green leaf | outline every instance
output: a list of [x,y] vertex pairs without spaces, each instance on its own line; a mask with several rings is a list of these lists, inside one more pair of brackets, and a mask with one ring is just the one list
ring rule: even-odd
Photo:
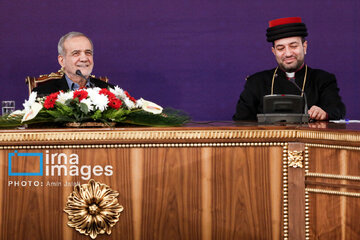
[[101,118],[102,114],[103,113],[99,110],[96,110],[92,116],[90,117],[95,120],[96,120]]
[[22,125],[21,121],[23,117],[23,115],[18,115],[10,117],[9,115],[2,115],[4,116],[0,116],[0,128],[14,128]]
[[137,125],[152,126],[164,127],[165,126],[180,126],[184,124],[190,120],[190,118],[188,114],[182,111],[169,108],[165,108],[161,114],[155,114],[141,110],[133,111],[129,114],[123,122]]
[[89,110],[88,112],[88,106],[86,104],[82,103],[80,103],[80,109],[84,114],[88,114]]
[[65,103],[68,107],[69,106],[75,103],[74,100],[75,99],[69,99],[65,101]]

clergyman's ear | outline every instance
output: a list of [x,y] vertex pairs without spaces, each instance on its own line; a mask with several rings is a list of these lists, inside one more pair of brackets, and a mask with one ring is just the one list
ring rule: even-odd
[[304,50],[304,54],[308,53],[307,52],[308,42],[306,41],[304,41],[303,46]]

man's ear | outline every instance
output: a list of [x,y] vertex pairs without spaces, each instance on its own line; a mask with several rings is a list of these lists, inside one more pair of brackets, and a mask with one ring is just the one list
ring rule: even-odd
[[307,53],[307,49],[308,45],[306,40],[303,44],[304,52],[305,55]]
[[62,68],[63,66],[64,68],[64,57],[62,55],[58,55],[58,61]]
[[273,46],[271,49],[273,54],[275,55],[275,48]]

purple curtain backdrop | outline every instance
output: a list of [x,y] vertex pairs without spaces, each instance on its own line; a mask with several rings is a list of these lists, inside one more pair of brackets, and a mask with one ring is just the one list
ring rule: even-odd
[[95,61],[94,74],[98,76],[108,76],[111,82],[127,90],[135,97],[153,101],[161,105],[181,109],[189,113],[194,120],[231,120],[240,93],[244,85],[245,77],[258,71],[275,67],[276,63],[271,51],[271,44],[266,42],[265,35],[269,20],[282,17],[300,16],[307,25],[309,33],[308,41],[309,45],[306,61],[309,66],[326,70],[333,73],[337,76],[340,92],[347,107],[347,119],[360,119],[359,93],[360,19],[360,1],[356,0],[339,1],[321,0],[285,1],[281,0],[265,1],[214,1],[176,1],[172,0],[152,1],[46,1],[35,0],[31,1],[1,1],[0,6],[0,77],[1,81],[0,100],[15,100],[18,109],[22,109],[22,104],[29,94],[24,80],[27,75],[34,76],[55,71],[60,68],[57,61],[57,42],[62,35],[70,31],[79,31],[88,35],[94,42]]

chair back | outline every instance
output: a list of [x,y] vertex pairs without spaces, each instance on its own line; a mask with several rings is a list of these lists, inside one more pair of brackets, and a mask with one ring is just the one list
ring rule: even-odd
[[[38,77],[34,77],[28,76],[25,78],[25,82],[28,86],[29,94],[30,95],[33,89],[34,88],[49,81],[54,79],[58,79],[62,78],[64,74],[62,70],[57,71],[59,72],[41,75]],[[97,78],[99,79],[107,83],[108,83],[108,78],[106,77],[101,77]],[[94,74],[93,76],[92,74],[91,77],[95,78]]]

